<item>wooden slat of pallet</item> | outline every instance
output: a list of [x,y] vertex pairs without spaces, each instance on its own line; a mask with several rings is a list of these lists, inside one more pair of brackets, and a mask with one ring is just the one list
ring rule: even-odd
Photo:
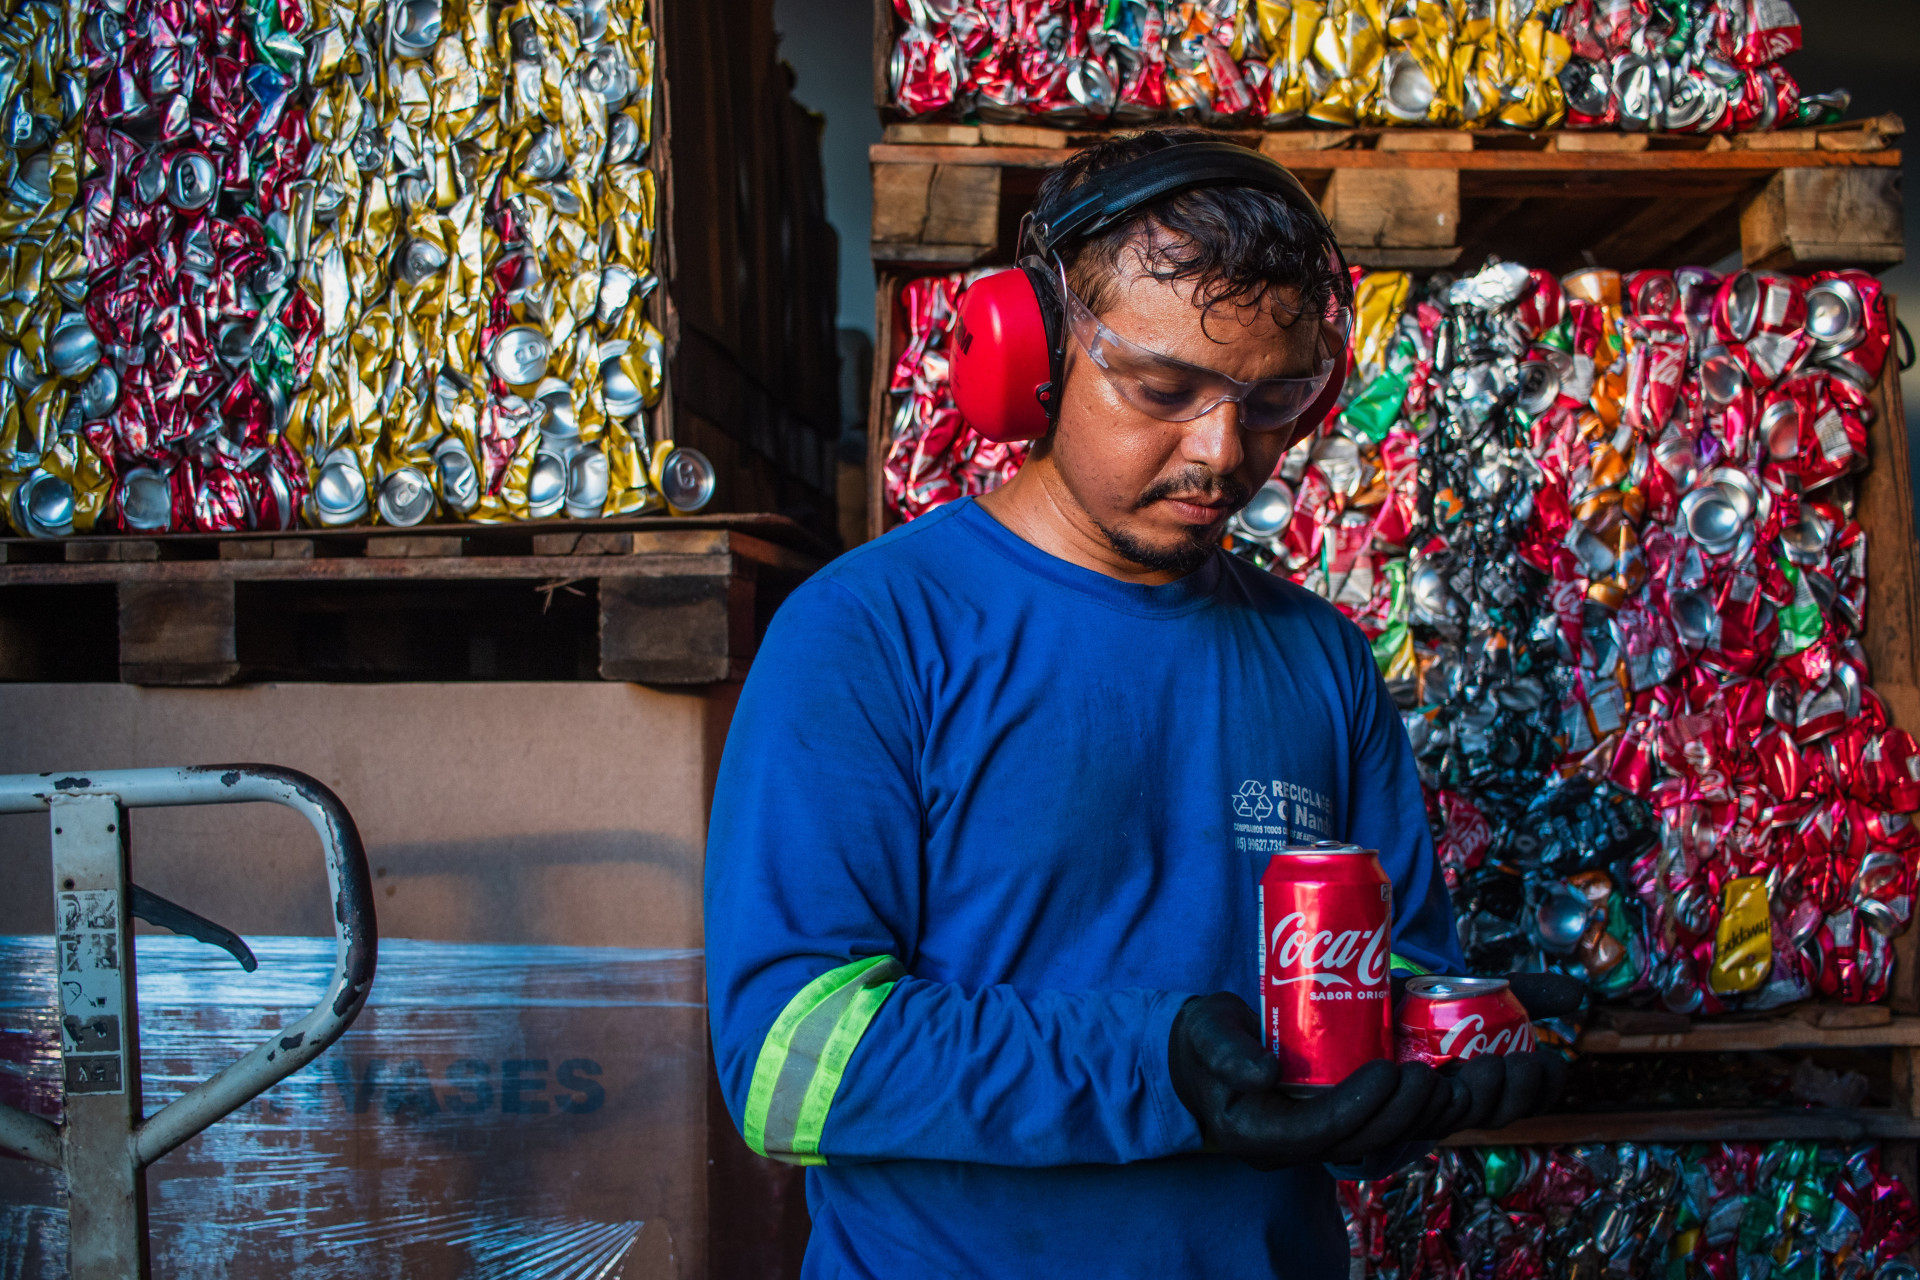
[[906,342],[897,317],[899,291],[904,279],[895,273],[883,271],[877,274],[875,342],[869,396],[867,478],[869,539],[880,537],[897,522],[886,506],[884,466],[891,444],[892,420],[895,404],[888,390],[894,366]]
[[[1576,1047],[1582,1052],[1599,1054],[1684,1053],[1906,1047],[1920,1046],[1920,1017],[1890,1017],[1883,1025],[1824,1028],[1794,1017],[1755,1022],[1700,1022],[1684,1033],[1662,1034],[1628,1034],[1615,1030],[1590,1029],[1581,1036]],[[1865,1006],[1884,1013],[1884,1006]]]
[[[0,565],[0,591],[112,586],[117,590],[119,674],[125,682],[155,685],[219,685],[250,678],[261,670],[282,678],[302,678],[298,648],[281,618],[290,607],[312,612],[442,608],[448,591],[465,585],[468,599],[512,605],[530,591],[599,590],[599,675],[606,679],[682,684],[742,679],[763,627],[781,598],[822,563],[822,558],[727,528],[666,528],[616,531],[574,531],[538,535],[539,553],[483,556],[392,554],[278,557],[258,539],[243,544],[246,554],[197,559],[15,563]],[[412,660],[382,651],[382,669],[407,666]],[[382,585],[412,588],[372,605]],[[242,589],[278,594],[241,596]]]
[[1048,147],[1060,145],[1062,139],[1076,136],[1053,128],[1028,125],[984,123],[978,127],[978,141],[984,145],[1001,146]]
[[1819,135],[1811,130],[1792,129],[1731,136],[1728,140],[1729,148],[1766,151],[1801,150],[1813,150],[1818,148]]
[[[1752,266],[1887,265],[1904,259],[1897,153],[1715,148],[1688,150],[1456,149],[1469,134],[1404,131],[1425,148],[1442,141],[1455,149],[1406,149],[1398,133],[1381,136],[1382,149],[1283,149],[1294,135],[1276,134],[1251,140],[1293,170],[1324,205],[1350,260],[1367,267],[1419,269],[1478,263],[1489,253],[1565,272],[1591,259],[1629,268],[1715,260],[1737,245]],[[1011,254],[1011,228],[1043,172],[1073,153],[1065,147],[883,143],[872,148],[874,187],[872,257],[877,264],[929,270],[965,268]],[[1583,147],[1616,135],[1561,135]],[[959,179],[971,168],[984,178],[973,184]]]
[[[790,572],[810,573],[821,564],[821,559],[745,534],[724,530],[668,530],[656,531],[595,532],[591,531],[535,535],[534,546],[536,556],[621,557],[676,555],[735,555],[753,563]],[[620,563],[593,561],[609,572],[617,572]]]
[[236,646],[234,581],[207,579],[182,581],[122,580],[119,587],[120,675],[125,683],[182,686],[215,686],[229,683],[239,675]]
[[979,265],[994,256],[995,244],[955,243],[888,243],[874,242],[871,247],[871,259],[878,265],[907,267],[916,266],[939,270],[957,269]]
[[871,239],[872,253],[877,261],[971,264],[990,256],[998,240],[1002,169],[991,167],[936,164],[874,165]]
[[[308,558],[366,554],[366,546],[382,539],[461,538],[465,554],[482,557],[529,547],[535,537],[576,533],[611,534],[625,532],[682,534],[692,531],[728,530],[825,558],[834,549],[786,516],[751,512],[593,519],[561,519],[495,524],[456,523],[395,528],[383,526],[353,526],[300,530],[279,535],[253,531],[225,534],[171,534],[146,538],[107,534],[46,540],[0,537],[0,564],[151,558],[143,554],[113,555],[115,546],[147,543],[157,547],[159,560]],[[76,553],[73,548],[107,548]]]
[[1718,1109],[1548,1115],[1522,1120],[1501,1130],[1460,1132],[1444,1140],[1441,1145],[1459,1147],[1498,1145],[1567,1145],[1614,1142],[1829,1141],[1835,1142],[1920,1138],[1920,1120],[1893,1109],[1808,1108],[1800,1110]]
[[150,538],[125,538],[77,540],[67,541],[63,547],[64,557],[68,562],[109,562],[155,560],[160,558],[159,544]]
[[284,559],[30,564],[0,566],[0,587],[25,584],[74,585],[93,583],[324,582],[539,581],[561,575],[596,577],[616,572],[622,574],[679,573],[690,560],[727,560],[727,553],[693,554],[669,551],[594,558],[527,555],[476,557],[330,557],[305,560]]
[[1462,131],[1417,129],[1385,131],[1378,137],[1377,146],[1382,151],[1435,151],[1462,152],[1476,149],[1474,135]]
[[1599,152],[1643,152],[1649,149],[1649,136],[1643,133],[1619,133],[1603,131],[1569,131],[1552,138],[1549,149],[1564,152],[1594,153]]
[[315,544],[312,538],[279,536],[279,537],[237,539],[220,542],[217,554],[224,559],[279,559],[302,560],[313,559],[315,552]]
[[1920,735],[1920,566],[1914,562],[1915,535],[1905,414],[1897,364],[1891,352],[1873,397],[1874,421],[1868,426],[1868,469],[1859,477],[1856,504],[1857,519],[1868,534],[1868,614],[1861,641],[1867,655],[1872,686],[1886,703],[1896,724]]
[[1458,172],[1421,170],[1335,170],[1321,203],[1342,248],[1419,250],[1455,247],[1460,215],[1460,184]]
[[1837,265],[1887,266],[1904,261],[1903,207],[1898,170],[1823,170],[1789,169],[1773,174],[1760,194],[1743,208],[1741,223],[1744,258],[1748,266],[1798,270]]
[[600,578],[600,673],[603,679],[658,684],[698,684],[744,679],[754,643],[754,582],[730,573],[654,573],[608,576]]
[[979,145],[982,140],[981,128],[977,126],[954,124],[909,124],[886,125],[883,135],[884,141],[909,144],[960,145],[968,146]]
[[633,534],[628,532],[589,532],[574,531],[535,535],[533,541],[534,554],[544,556],[595,556],[636,554],[644,549]]
[[1890,1076],[1893,1089],[1893,1100],[1895,1108],[1920,1117],[1920,1070],[1916,1070],[1916,1065],[1920,1063],[1920,1049],[1904,1047],[1895,1049],[1892,1057]]
[[423,535],[400,535],[369,539],[363,554],[369,557],[420,559],[436,559],[458,557],[464,554],[468,540],[463,535],[427,534]]
[[1684,171],[1668,175],[1656,173],[1616,173],[1601,171],[1533,172],[1529,171],[1463,171],[1459,176],[1462,199],[1516,199],[1558,202],[1555,208],[1540,211],[1543,216],[1556,217],[1564,213],[1571,202],[1586,205],[1681,198],[1707,200],[1726,204],[1749,197],[1760,191],[1765,175],[1715,173]]
[[[1286,151],[1328,150],[1560,151],[1569,153],[1720,152],[1735,150],[1780,152],[1803,151],[1872,152],[1894,147],[1905,130],[1899,117],[1891,115],[1837,125],[1749,134],[1689,135],[1570,130],[1523,133],[1422,128],[1211,130],[1214,135],[1254,147],[1267,146]],[[965,125],[930,121],[885,124],[882,141],[889,144],[992,145],[1055,148],[1076,147],[1120,131],[1033,125]]]
[[[1269,133],[1259,140],[1260,151],[1298,173],[1343,169],[1419,169],[1494,172],[1504,171],[1546,173],[1589,172],[1642,173],[1711,172],[1763,175],[1792,168],[1900,168],[1900,152],[1889,150],[1875,152],[1726,150],[1611,152],[1530,151],[1499,149],[1464,151],[1425,151],[1304,148],[1291,143],[1289,133]],[[877,164],[923,163],[1035,168],[1053,168],[1073,153],[1074,147],[974,146],[952,147],[882,142],[869,147],[870,162]]]
[[920,240],[926,219],[928,196],[936,166],[932,163],[905,163],[875,166],[872,172],[872,209],[870,239],[877,245]]
[[[1867,535],[1868,614],[1861,641],[1867,656],[1871,684],[1896,725],[1920,736],[1920,555],[1914,520],[1906,412],[1903,401],[1895,344],[1873,396],[1874,418],[1868,429],[1869,469],[1859,478],[1855,515]],[[1897,1011],[1920,1014],[1920,929],[1911,927],[1894,942],[1895,964],[1889,1000]],[[1897,318],[1897,300],[1889,298],[1889,315]]]

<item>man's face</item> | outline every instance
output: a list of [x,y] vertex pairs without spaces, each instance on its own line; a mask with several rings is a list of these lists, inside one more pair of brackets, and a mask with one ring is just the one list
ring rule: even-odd
[[[1271,475],[1294,433],[1289,429],[1255,433],[1242,428],[1240,405],[1227,400],[1199,418],[1184,422],[1161,421],[1131,406],[1070,336],[1057,428],[1045,455],[1056,482],[1122,557],[1148,569],[1184,575],[1206,561],[1228,521]],[[1319,354],[1320,325],[1311,316],[1294,320],[1284,309],[1294,297],[1280,296],[1282,308],[1219,303],[1203,310],[1194,281],[1160,281],[1142,271],[1135,252],[1121,254],[1121,274],[1107,291],[1108,307],[1099,317],[1117,335],[1156,352],[1248,382],[1270,378],[1311,376]]]

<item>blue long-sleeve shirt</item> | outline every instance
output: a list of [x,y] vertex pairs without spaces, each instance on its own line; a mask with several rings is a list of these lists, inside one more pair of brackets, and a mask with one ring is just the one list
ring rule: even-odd
[[1395,955],[1412,967],[1459,970],[1460,961],[1405,732],[1360,632],[1318,597],[1223,554],[1169,586],[1126,584],[1045,555],[963,500],[840,558],[797,591],[776,614],[736,709],[718,780],[708,847],[706,906],[710,1017],[723,1093],[751,1146],[810,1166],[808,1277],[1332,1277],[1346,1275],[1346,1243],[1329,1175],[1317,1166],[1266,1173],[1201,1151],[1201,1133],[1172,1090],[1166,1064],[1172,1018],[1189,995],[1231,989],[1257,1007],[1257,874],[1273,844],[1335,838],[1377,849],[1395,887]]

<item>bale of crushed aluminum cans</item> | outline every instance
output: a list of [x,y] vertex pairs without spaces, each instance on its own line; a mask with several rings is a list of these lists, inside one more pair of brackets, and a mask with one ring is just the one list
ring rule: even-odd
[[[1586,978],[1595,996],[1702,1014],[1771,1008],[1812,997],[1866,1003],[1884,999],[1893,964],[1892,938],[1908,927],[1920,844],[1920,748],[1872,692],[1864,649],[1866,534],[1854,517],[1854,477],[1867,465],[1866,430],[1894,334],[1878,282],[1856,270],[1813,275],[1587,270],[1566,278],[1498,262],[1464,280],[1380,272],[1358,278],[1352,376],[1338,417],[1297,447],[1229,527],[1228,549],[1325,596],[1361,626],[1404,713],[1469,962],[1482,973],[1546,967]],[[889,507],[903,519],[1002,482],[1023,460],[1024,446],[994,446],[971,431],[950,398],[945,346],[964,276],[914,280],[901,293],[908,337],[890,382],[897,400],[884,484]]]
[[118,384],[87,318],[88,268],[77,216],[82,208],[82,116],[88,88],[80,9],[43,2],[19,4],[0,24],[0,125],[4,130],[7,183],[0,209],[0,265],[8,304],[0,320],[0,505],[11,523],[56,535],[93,526],[108,499],[109,473],[101,455],[89,441],[120,396]]
[[902,25],[891,56],[890,79],[894,104],[916,117],[937,112],[992,121],[1031,117],[1069,125],[1178,117],[1263,124],[1501,126],[1528,129],[1561,127],[1716,132],[1829,122],[1845,114],[1848,94],[1803,95],[1777,60],[1800,46],[1800,23],[1786,0],[1518,0],[1475,6],[1430,0],[1393,4],[1373,0],[893,0]]
[[311,309],[290,289],[283,227],[273,217],[307,157],[304,121],[289,113],[288,37],[273,14],[220,3],[195,6],[135,0],[115,9],[23,3],[0,26],[0,86],[9,178],[0,233],[9,285],[0,404],[0,491],[9,525],[28,536],[55,537],[100,526],[160,528],[197,519],[285,527],[305,489],[298,461],[278,441],[273,420],[311,355]]
[[318,525],[610,515],[701,506],[714,489],[711,465],[694,451],[648,445],[645,411],[661,394],[662,338],[643,313],[653,286],[654,176],[644,163],[650,137],[654,44],[641,0],[520,1],[503,7],[460,0],[142,0],[86,11],[30,0],[0,23],[0,101],[10,178],[0,222],[0,253],[13,303],[0,326],[0,501],[15,532],[45,538],[94,529],[213,532]]
[[1920,1236],[1912,1193],[1883,1167],[1877,1145],[1851,1148],[1784,1142],[1673,1146],[1624,1144],[1550,1148],[1498,1147],[1440,1152],[1385,1180],[1338,1184],[1356,1274],[1371,1280],[1450,1280],[1465,1276],[1534,1280],[1551,1275],[1618,1277],[1622,1280],[1914,1280],[1917,1271],[1901,1256]]
[[654,174],[642,164],[649,145],[654,48],[640,0],[522,1],[499,7],[454,0],[361,1],[322,13],[327,28],[312,40],[310,121],[323,158],[296,216],[307,237],[304,282],[320,304],[322,358],[288,425],[315,477],[309,517],[322,526],[363,521],[371,505],[382,523],[408,526],[431,516],[487,520],[631,513],[659,507],[641,412],[660,395],[662,338],[642,313],[653,277]]
[[1814,996],[1860,1003],[1884,998],[1893,960],[1891,938],[1908,927],[1920,835],[1905,816],[1920,807],[1920,750],[1871,690],[1864,649],[1866,535],[1854,518],[1854,476],[1866,466],[1866,430],[1893,334],[1878,282],[1854,270],[1799,278],[1763,273],[1581,271],[1565,279],[1498,261],[1465,280],[1381,272],[1359,280],[1350,396],[1335,421],[1288,454],[1278,475],[1230,526],[1232,549],[1323,594],[1364,629],[1409,727],[1470,964],[1489,973],[1541,966],[1584,976],[1596,995],[1695,1013],[1766,1009]]
[[[133,0],[122,10],[100,7],[88,18],[84,36],[89,82],[81,119],[89,175],[82,184],[84,247],[92,285],[84,314],[101,358],[80,398],[82,415],[102,409],[82,430],[114,480],[103,513],[114,526],[127,530],[291,528],[307,489],[305,468],[281,432],[290,401],[313,365],[319,315],[295,281],[287,211],[289,192],[307,167],[311,142],[297,97],[301,82],[300,13],[230,0],[188,6],[168,0]],[[33,520],[30,507],[13,513],[15,527],[26,534],[60,533]]]
[[957,314],[956,299],[974,275],[956,273],[917,278],[902,286],[899,305],[905,321],[906,343],[893,368],[888,389],[896,399],[882,485],[889,509],[905,521],[956,498],[988,492],[1010,478],[1025,460],[1030,447],[1026,442],[1003,444],[982,438],[961,416],[951,393],[947,350]]

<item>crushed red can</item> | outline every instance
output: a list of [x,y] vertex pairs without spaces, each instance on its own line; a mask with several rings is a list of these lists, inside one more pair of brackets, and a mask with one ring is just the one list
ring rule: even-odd
[[1437,976],[1423,976],[1410,979],[1395,1018],[1395,1059],[1400,1062],[1421,1062],[1437,1067],[1473,1059],[1484,1054],[1495,1056],[1534,1051],[1536,1044],[1527,1013],[1505,979]]
[[1393,889],[1374,851],[1329,841],[1311,846],[1286,847],[1271,857],[1260,879],[1261,960],[1260,971],[1261,1015],[1264,1039],[1281,1062],[1283,1090],[1304,1095],[1337,1084],[1365,1063],[1392,1056],[1392,1026],[1389,981]]

